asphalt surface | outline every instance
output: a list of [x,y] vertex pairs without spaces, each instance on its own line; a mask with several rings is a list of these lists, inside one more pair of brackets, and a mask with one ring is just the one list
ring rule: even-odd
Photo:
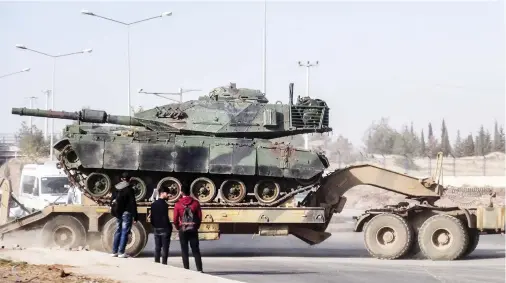
[[[267,237],[240,235],[223,235],[220,240],[201,242],[204,271],[209,274],[249,283],[276,282],[304,283],[311,282],[317,283],[332,282],[373,282],[406,283],[453,282],[457,283],[472,282],[505,282],[505,237],[501,235],[483,235],[476,250],[464,260],[435,262],[427,260],[379,260],[370,257],[363,244],[362,233],[340,232],[318,245],[311,247],[294,237]],[[169,264],[178,267],[182,267],[179,241],[171,241]],[[141,256],[146,260],[152,260],[154,244],[151,235],[148,245]],[[194,260],[190,257],[190,268],[195,270]]]

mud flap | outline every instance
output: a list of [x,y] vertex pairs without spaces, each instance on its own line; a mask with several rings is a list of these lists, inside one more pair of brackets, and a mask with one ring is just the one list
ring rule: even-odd
[[324,241],[330,237],[332,233],[317,231],[305,228],[294,227],[290,227],[290,233],[299,239],[310,245],[313,245],[318,244]]

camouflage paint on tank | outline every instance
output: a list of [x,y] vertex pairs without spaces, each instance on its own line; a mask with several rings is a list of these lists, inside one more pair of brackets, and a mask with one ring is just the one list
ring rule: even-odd
[[[282,191],[297,189],[302,184],[307,185],[318,180],[329,165],[327,158],[322,153],[296,148],[289,144],[271,142],[270,139],[306,133],[324,133],[332,130],[329,126],[329,108],[322,99],[301,98],[293,105],[293,92],[289,92],[290,104],[278,103],[270,104],[264,94],[257,90],[244,88],[239,89],[232,85],[215,88],[205,97],[181,103],[174,103],[139,112],[133,117],[108,114],[104,111],[86,109],[76,112],[72,112],[19,108],[12,108],[12,114],[76,120],[79,124],[69,125],[65,128],[65,138],[55,144],[54,148],[60,152],[61,166],[71,174],[71,169],[77,172],[76,182],[82,185],[91,173],[102,174],[104,184],[115,182],[122,171],[128,171],[148,186],[157,187],[158,180],[170,176],[191,184],[191,180],[203,177],[208,178],[217,187],[230,178],[243,182],[249,192],[263,180],[271,180],[280,186]],[[106,128],[95,124],[113,124],[131,127]],[[81,126],[82,122],[92,124]],[[267,189],[258,187],[259,191]]]

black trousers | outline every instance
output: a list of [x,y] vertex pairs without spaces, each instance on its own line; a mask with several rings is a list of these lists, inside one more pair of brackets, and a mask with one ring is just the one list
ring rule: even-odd
[[162,258],[162,264],[167,264],[168,254],[170,243],[170,239],[172,231],[172,229],[170,228],[154,228],[155,250],[155,262],[160,263],[160,255]]
[[196,265],[197,271],[202,271],[202,263],[199,245],[198,232],[187,232],[179,231],[179,236],[181,247],[181,253],[182,257],[183,265],[185,269],[189,269],[189,250],[188,243],[192,250],[192,254],[195,259],[195,263]]

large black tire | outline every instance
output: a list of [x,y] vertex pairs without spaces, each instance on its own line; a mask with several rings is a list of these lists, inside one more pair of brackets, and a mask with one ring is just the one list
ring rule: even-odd
[[386,213],[384,214],[380,214],[372,218],[366,225],[364,229],[364,240],[366,248],[370,254],[372,256],[379,259],[396,259],[406,255],[413,243],[413,232],[411,227],[404,218],[394,214]]
[[[143,225],[139,222],[132,225],[131,233],[128,238],[127,244],[125,249],[125,253],[132,257],[136,257],[142,252],[144,248],[147,243],[148,237],[147,233]],[[104,226],[102,231],[102,235],[101,239],[103,247],[106,252],[112,252],[113,244],[114,234],[116,230],[116,218],[111,218]]]
[[462,221],[457,218],[450,215],[440,214],[431,217],[425,221],[419,231],[418,240],[421,250],[428,259],[435,260],[454,260],[462,256],[466,250],[469,240],[468,232]]
[[476,248],[479,242],[480,236],[479,231],[476,229],[470,228],[472,229],[468,229],[469,241],[467,247],[465,251],[460,258],[464,258],[471,254]]
[[80,246],[84,246],[86,242],[86,230],[82,223],[76,218],[72,216],[66,215],[58,215],[45,224],[42,229],[41,234],[41,239],[44,247],[59,247],[67,249],[68,248],[76,248]]

